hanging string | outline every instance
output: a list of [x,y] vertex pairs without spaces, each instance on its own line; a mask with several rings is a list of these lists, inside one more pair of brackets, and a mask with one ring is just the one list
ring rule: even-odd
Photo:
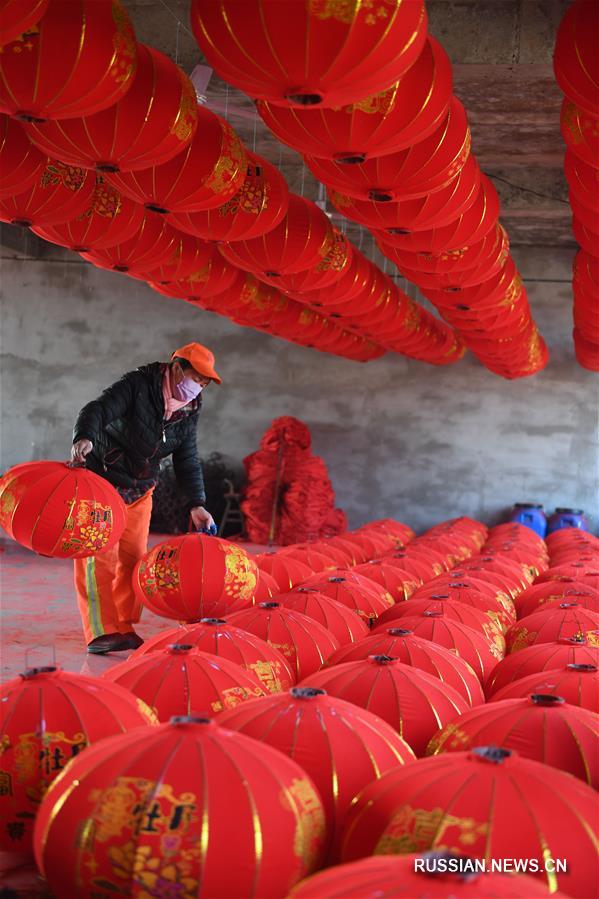
[[184,25],[178,17],[176,13],[170,8],[164,0],[159,0],[162,5],[177,22],[179,27],[181,27],[195,40],[194,36],[191,30]]
[[256,144],[257,126],[257,122],[258,116],[255,105],[254,107],[254,111],[253,132],[253,152],[256,153]]
[[303,198],[304,194],[305,180],[305,176],[306,168],[304,163],[302,163],[302,168],[301,189],[301,195]]
[[180,33],[181,23],[177,21],[176,41],[175,54],[175,62],[178,66],[179,53],[179,49]]

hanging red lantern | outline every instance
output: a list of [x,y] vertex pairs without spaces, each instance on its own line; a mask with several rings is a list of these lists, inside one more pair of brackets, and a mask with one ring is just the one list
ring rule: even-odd
[[103,686],[98,679],[61,671],[53,666],[30,669],[18,677],[4,683],[0,690],[0,739],[2,747],[2,776],[3,788],[0,792],[0,809],[3,823],[0,829],[0,850],[31,854],[34,817],[51,782],[64,770],[68,762],[88,746],[106,737],[146,725],[157,725],[157,719],[149,708],[118,686],[110,684]]
[[509,628],[506,634],[507,650],[511,653],[519,651],[531,645],[541,643],[552,643],[562,638],[575,637],[585,637],[591,645],[599,645],[599,614],[580,607],[574,602],[560,602],[557,608],[545,611],[541,610],[521,619]]
[[592,209],[595,213],[599,212],[599,166],[592,166],[576,155],[569,147],[565,153],[564,172],[571,192],[579,203]]
[[327,287],[324,293],[318,288],[304,290],[303,300],[315,308],[321,308],[328,307],[338,301],[348,301],[354,298],[366,288],[373,276],[374,265],[353,245],[349,267],[344,271],[339,279]]
[[3,46],[0,62],[0,110],[25,121],[40,122],[50,119],[69,118],[96,112],[112,105],[125,95],[132,83],[137,63],[135,35],[126,10],[118,0],[49,0],[46,12],[38,24],[32,24],[12,42]]
[[502,269],[482,284],[453,291],[425,288],[420,291],[440,310],[459,308],[484,311],[495,310],[505,301],[505,305],[509,307],[523,291],[522,279],[517,271],[512,257],[509,255]]
[[246,150],[236,133],[224,119],[202,106],[197,106],[197,128],[193,137],[184,149],[168,161],[135,171],[109,172],[109,178],[123,193],[150,210],[161,214],[199,211],[219,207],[232,198],[241,187],[246,175],[248,160]]
[[576,358],[578,363],[584,368],[591,371],[599,371],[599,344],[585,338],[578,328],[573,328],[573,339]]
[[220,538],[199,534],[188,534],[183,536],[174,536],[152,548],[139,562],[134,570],[133,583],[137,597],[157,615],[183,621],[192,621],[211,616],[217,617],[252,604],[258,571],[255,563],[241,547]]
[[424,618],[437,617],[441,615],[451,620],[458,621],[476,631],[484,637],[488,643],[493,644],[501,654],[505,656],[506,646],[501,627],[487,616],[486,612],[474,606],[452,600],[448,595],[437,598],[412,598],[405,602],[397,603],[393,608],[389,609],[377,624],[383,624],[401,627],[401,619],[412,616]]
[[170,258],[160,266],[152,268],[144,273],[132,273],[134,277],[143,280],[151,280],[152,285],[162,286],[174,284],[178,285],[183,281],[195,276],[209,264],[214,254],[214,244],[191,236],[180,231],[176,231],[176,241]]
[[364,660],[374,655],[382,655],[397,658],[399,662],[421,670],[437,678],[457,691],[470,707],[484,702],[484,696],[480,682],[474,671],[469,664],[449,650],[428,640],[417,637],[412,631],[404,628],[398,622],[398,626],[387,627],[353,644],[342,646],[331,655],[326,663],[326,668],[349,662]]
[[10,43],[37,24],[46,11],[49,0],[3,0],[0,4],[0,46]]
[[396,603],[410,598],[419,586],[420,580],[399,567],[388,563],[384,558],[379,560],[372,560],[355,567],[353,573],[363,576],[381,585],[392,597]]
[[291,274],[317,265],[328,253],[334,238],[334,233],[327,217],[316,204],[295,194],[290,194],[287,213],[278,226],[263,236],[221,246],[221,252],[228,261],[245,270],[257,273],[264,273],[270,276],[278,274]]
[[43,166],[37,171],[35,180],[21,193],[3,197],[0,201],[0,220],[25,227],[51,225],[66,221],[81,214],[89,207],[95,188],[95,178],[93,174],[81,168],[74,168],[54,160],[46,159]]
[[71,164],[106,172],[131,171],[164,163],[182,151],[191,141],[197,126],[197,102],[194,87],[185,73],[166,56],[153,48],[140,43],[137,47],[138,64],[131,86],[121,99],[103,111],[77,117],[27,125],[27,132],[34,143],[46,154]]
[[295,586],[302,583],[313,574],[311,567],[301,561],[290,556],[286,553],[272,551],[260,553],[253,557],[257,566],[273,576],[281,593],[291,590]]
[[[577,213],[573,214],[572,221],[572,231],[575,239],[582,249],[595,257],[599,257],[599,226],[596,221],[596,218],[590,210],[588,216],[584,216],[585,219],[590,219],[587,223],[580,214],[584,207],[577,209]],[[570,198],[571,206],[574,199]]]
[[208,0],[191,0],[191,23],[196,40],[209,63],[224,80],[254,97],[292,106],[337,106],[355,102],[387,88],[415,63],[424,46],[427,20],[424,3],[420,0],[406,4],[395,0],[380,7],[377,14],[367,7],[337,8],[319,2],[292,0],[283,7],[258,0],[228,0],[218,8]]
[[283,275],[271,282],[290,295],[303,301],[306,291],[322,290],[335,283],[349,271],[351,264],[353,252],[352,245],[342,232],[333,227],[333,236],[331,244],[327,253],[314,267],[292,274]]
[[335,636],[323,626],[310,617],[294,610],[286,608],[278,602],[270,601],[228,616],[229,623],[255,634],[268,642],[281,652],[290,666],[298,681],[318,670],[331,653],[340,646]]
[[265,641],[254,635],[237,627],[229,625],[225,619],[203,618],[198,623],[180,626],[163,631],[146,641],[132,656],[133,660],[156,650],[165,650],[172,644],[190,645],[195,649],[212,654],[236,664],[255,676],[267,692],[274,693],[289,689],[295,682],[295,677],[281,653]]
[[138,231],[144,219],[144,211],[142,207],[120,194],[112,185],[107,184],[102,176],[97,175],[95,188],[88,207],[75,218],[54,225],[34,226],[30,229],[40,237],[52,243],[66,247],[76,252],[87,252],[107,248],[132,238]]
[[468,709],[466,701],[453,688],[441,683],[439,679],[385,655],[374,655],[365,660],[346,663],[327,668],[303,680],[300,686],[311,687],[325,690],[328,694],[355,704],[375,714],[391,725],[406,741],[417,756],[423,755],[431,736],[439,728],[439,721],[448,723]]
[[533,673],[505,685],[490,696],[489,702],[520,698],[524,698],[532,694],[541,694],[562,697],[566,703],[588,710],[595,713],[599,710],[599,669],[597,665],[576,663],[571,663],[562,667]]
[[394,605],[393,597],[386,591],[384,587],[372,580],[349,570],[340,569],[332,574],[316,574],[304,582],[303,587],[314,587],[321,593],[341,603],[355,612],[369,624],[373,623],[384,611]]
[[[553,892],[557,886],[568,895],[584,899],[593,891],[597,875],[596,855],[593,850],[596,792],[570,775],[506,749],[486,746],[465,752],[438,755],[388,772],[364,789],[349,811],[342,847],[342,858],[347,861],[370,854],[393,854],[450,847],[473,858],[495,859],[518,858],[536,859],[539,879],[544,880]],[[567,872],[546,864],[547,859],[567,859]]]
[[41,555],[59,558],[84,558],[116,545],[125,527],[126,513],[124,503],[115,489],[109,482],[90,471],[58,462],[36,461],[13,466],[0,478],[0,524],[13,540]]
[[[34,842],[37,863],[58,899],[102,891],[197,897],[202,892],[212,897],[243,896],[252,899],[283,896],[294,883],[320,866],[324,843],[324,810],[313,782],[295,762],[272,748],[230,731],[203,717],[183,717],[158,727],[104,740],[101,746],[88,749],[48,793],[37,818]],[[114,817],[116,797],[122,797],[118,818]],[[82,838],[81,821],[90,822]]]
[[569,100],[565,98],[562,105],[560,119],[561,133],[567,145],[577,157],[596,168],[599,150],[599,121],[597,117],[592,115]]
[[98,267],[133,275],[148,275],[148,269],[156,269],[168,262],[176,251],[181,234],[152,212],[145,212],[139,228],[133,236],[114,245],[81,253],[81,257]]
[[349,643],[354,643],[368,634],[368,626],[360,616],[346,606],[320,593],[316,588],[306,587],[299,587],[293,592],[279,594],[277,599],[284,607],[297,611],[317,621],[333,634],[341,645]]
[[227,659],[201,651],[188,644],[171,644],[166,649],[158,650],[116,665],[104,672],[102,677],[130,691],[154,711],[160,721],[166,722],[173,716],[184,716],[199,712],[216,715],[222,711],[254,698],[265,696],[268,692],[256,675]]
[[597,41],[599,37],[599,9],[595,3],[590,0],[578,0],[568,7],[558,28],[553,60],[553,65],[556,79],[561,89],[567,97],[595,117],[599,118],[599,103],[597,92],[599,81],[599,61],[597,57]]
[[295,687],[289,693],[271,697],[225,713],[220,724],[278,750],[291,758],[311,777],[323,801],[328,835],[328,858],[335,857],[339,838],[347,810],[353,798],[368,784],[387,770],[416,760],[412,750],[393,728],[380,718],[352,703],[328,696],[324,690],[307,687]]
[[546,694],[533,694],[522,698],[508,699],[468,710],[456,721],[441,729],[432,737],[427,750],[428,755],[470,750],[477,746],[492,745],[515,750],[522,756],[568,772],[596,789],[599,782],[599,757],[595,751],[599,734],[599,715],[587,710],[570,706],[561,696]]
[[[451,275],[478,267],[489,259],[499,244],[509,248],[509,242],[506,232],[499,223],[482,240],[474,244],[438,254],[418,253],[413,253],[399,249],[396,250],[396,257],[402,268],[414,272],[431,274],[437,277]],[[431,286],[446,289],[446,285],[439,281]],[[505,265],[507,258],[507,252],[502,264],[497,270]],[[491,273],[496,275],[496,270]]]
[[349,164],[363,162],[368,159],[397,151],[425,138],[440,124],[447,111],[451,97],[452,83],[451,64],[442,46],[429,35],[417,60],[397,81],[384,91],[347,106],[318,108],[289,106],[258,100],[256,106],[259,115],[279,140],[302,153]]
[[188,278],[170,282],[166,285],[149,280],[151,288],[167,296],[189,299],[190,303],[195,299],[209,300],[215,298],[223,299],[225,294],[230,297],[237,297],[248,287],[251,276],[231,265],[223,259],[215,245],[207,262],[195,271]]
[[41,176],[44,167],[47,160],[31,142],[20,124],[6,115],[0,114],[0,198],[22,193],[32,186]]
[[588,642],[586,638],[562,638],[555,642],[536,644],[518,652],[507,655],[495,668],[485,687],[486,694],[490,697],[503,687],[532,674],[539,673],[569,664],[580,664],[599,665],[599,647]]

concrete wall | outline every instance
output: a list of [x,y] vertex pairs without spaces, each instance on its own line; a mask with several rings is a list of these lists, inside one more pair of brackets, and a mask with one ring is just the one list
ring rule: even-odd
[[305,421],[313,432],[314,448],[328,463],[338,500],[355,526],[373,517],[394,516],[422,529],[446,517],[465,514],[494,522],[513,501],[541,501],[551,510],[557,505],[579,505],[593,514],[595,531],[599,514],[599,422],[597,377],[576,365],[571,342],[570,252],[515,247],[514,256],[526,280],[533,311],[550,346],[552,360],[547,370],[534,378],[509,383],[485,371],[471,356],[448,369],[437,369],[392,355],[364,366],[312,351],[233,325],[220,318],[155,294],[141,282],[92,268],[76,259],[2,260],[3,291],[1,381],[3,418],[0,469],[28,459],[67,458],[73,421],[78,408],[126,370],[144,362],[166,357],[177,345],[195,339],[213,347],[225,384],[207,391],[199,437],[202,454],[218,450],[238,460],[255,449],[262,433],[274,417],[289,413]]

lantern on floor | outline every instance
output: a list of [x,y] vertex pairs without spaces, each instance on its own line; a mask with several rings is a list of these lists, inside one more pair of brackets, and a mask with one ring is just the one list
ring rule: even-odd
[[280,594],[276,599],[286,608],[297,611],[317,621],[333,634],[341,645],[356,642],[369,634],[367,623],[355,612],[346,606],[319,592],[316,587],[300,587],[291,592]]
[[[539,877],[553,890],[559,888],[570,896],[587,897],[597,878],[596,854],[592,850],[596,801],[596,794],[590,787],[568,774],[498,747],[481,747],[469,752],[441,754],[389,772],[363,790],[349,811],[341,855],[347,862],[371,854],[379,855],[432,850],[449,846],[472,857],[486,859],[514,857],[538,860]],[[567,859],[567,871],[549,870],[543,861],[548,858]]]
[[395,565],[387,564],[386,560],[383,558],[379,560],[372,560],[354,567],[353,573],[363,576],[381,585],[392,597],[396,603],[410,598],[420,584],[420,580],[406,571]]
[[197,126],[197,102],[194,88],[186,74],[166,56],[153,48],[142,44],[137,44],[138,66],[130,88],[118,102],[99,112],[73,118],[27,124],[27,132],[34,143],[48,155],[69,163],[104,172],[130,171],[150,167],[167,161],[182,151],[191,141]]
[[[102,746],[88,749],[48,794],[36,822],[35,847],[37,864],[59,899],[96,891],[100,880],[109,890],[197,896],[201,891],[216,898],[237,895],[253,899],[282,896],[292,884],[320,866],[324,841],[324,810],[315,786],[299,765],[276,750],[228,730],[203,717],[181,718],[148,731],[138,731],[103,741]],[[120,796],[118,826],[113,813]],[[82,836],[81,821],[89,822]]]
[[310,566],[286,553],[273,551],[254,555],[254,561],[259,568],[272,576],[275,580],[281,593],[289,590],[312,576],[313,572]]
[[438,721],[448,723],[465,711],[469,706],[458,692],[422,670],[400,663],[397,659],[384,655],[373,655],[364,660],[339,664],[320,671],[303,680],[300,686],[323,689],[330,695],[357,705],[380,717],[393,727],[406,741],[417,756],[423,755],[429,740],[439,726]]
[[274,578],[267,572],[262,569],[258,568],[257,575],[257,582],[254,597],[254,604],[270,600],[280,592],[279,586]]
[[219,207],[232,198],[241,187],[246,175],[248,160],[246,150],[236,133],[224,119],[202,106],[197,106],[197,127],[191,140],[184,149],[168,161],[132,172],[109,172],[109,178],[123,193],[152,211],[162,214],[203,210]]
[[327,695],[325,691],[308,687],[295,687],[287,693],[248,704],[245,709],[238,708],[223,714],[220,724],[278,750],[293,759],[312,779],[323,801],[327,825],[329,857],[335,857],[339,837],[349,805],[361,789],[391,768],[415,761],[412,750],[393,728],[380,718],[353,704]]
[[372,624],[383,612],[394,604],[393,596],[386,591],[384,587],[374,581],[348,570],[341,569],[331,574],[315,574],[302,585],[308,587],[314,587],[321,593],[341,603],[351,609],[363,618],[368,624]]
[[491,697],[501,688],[529,675],[543,672],[568,664],[586,664],[594,666],[599,665],[599,647],[590,644],[585,637],[563,638],[553,643],[542,643],[531,646],[509,655],[497,665],[487,683],[485,689],[487,696]]
[[152,548],[137,564],[132,578],[137,597],[157,615],[182,621],[192,621],[207,617],[217,617],[252,604],[257,577],[257,566],[241,547],[223,539],[201,534],[189,534],[182,536],[174,536]]
[[339,566],[332,557],[324,552],[324,547],[321,545],[318,549],[314,548],[313,544],[307,543],[305,544],[295,544],[280,550],[283,554],[304,563],[314,572],[332,570]]
[[113,245],[81,253],[82,258],[98,267],[133,275],[147,275],[149,269],[157,269],[171,259],[177,248],[180,234],[154,213],[145,212],[136,234]]
[[412,66],[422,50],[426,37],[426,12],[422,0],[406,3],[396,0],[380,6],[378,14],[360,5],[348,8],[301,0],[292,0],[283,6],[254,0],[228,0],[217,7],[209,0],[191,0],[191,25],[197,41],[208,62],[224,80],[254,97],[292,106],[337,106],[355,102],[387,88]]
[[507,649],[511,654],[534,644],[555,642],[562,638],[583,637],[592,645],[599,646],[599,613],[590,611],[579,606],[573,601],[565,601],[559,603],[554,609],[537,611],[521,619],[510,627],[506,634]]
[[10,43],[37,24],[46,11],[49,0],[3,0],[0,4],[0,46]]
[[65,165],[55,160],[45,159],[43,165],[36,171],[35,180],[31,181],[23,192],[0,198],[0,220],[25,227],[51,225],[66,221],[83,213],[89,206],[95,190],[95,176],[86,170]]
[[157,650],[166,650],[171,644],[183,644],[232,662],[254,675],[268,692],[276,693],[290,688],[295,682],[295,677],[282,654],[271,645],[253,634],[228,624],[224,619],[204,618],[200,622],[166,630],[149,639],[133,654],[132,660]]
[[508,699],[477,707],[467,711],[460,718],[441,729],[432,737],[427,750],[428,755],[469,750],[482,745],[492,745],[517,751],[519,755],[568,772],[596,789],[599,782],[599,758],[596,750],[599,733],[599,715],[591,711],[571,706],[560,696],[548,694],[532,694],[522,698]]
[[568,7],[558,29],[553,60],[553,66],[557,82],[563,92],[567,97],[592,115],[599,118],[599,100],[597,94],[597,86],[599,82],[599,61],[597,55],[597,40],[599,36],[599,7],[589,0],[578,0]]
[[443,616],[449,619],[461,622],[479,633],[503,655],[505,654],[506,646],[501,627],[494,621],[488,617],[485,611],[474,606],[452,600],[448,595],[442,595],[438,598],[412,598],[405,602],[398,603],[382,616],[377,625],[387,624],[401,627],[401,620],[409,616],[425,618]]
[[468,577],[468,572],[460,571],[455,578],[453,572],[442,575],[419,588],[414,598],[436,598],[437,594],[446,594],[453,600],[487,610],[490,618],[498,623],[503,631],[516,621],[516,613],[514,603],[507,591],[498,588],[478,577],[479,572],[474,572],[477,576]]
[[35,461],[11,467],[0,480],[0,524],[13,540],[41,555],[57,558],[85,558],[115,545],[120,538],[126,524],[126,510],[123,501],[113,486],[105,479],[88,470],[59,462]]
[[45,13],[37,24],[30,24],[28,29],[2,48],[0,63],[0,110],[25,121],[41,122],[50,119],[70,118],[93,113],[111,106],[124,96],[132,84],[137,62],[135,35],[125,8],[116,0],[50,0]]
[[0,114],[0,197],[9,196],[22,193],[34,184],[40,176],[47,160],[31,142],[20,124],[6,115]]
[[489,702],[526,697],[531,694],[552,695],[562,697],[568,704],[595,712],[599,711],[599,669],[597,665],[590,664],[570,663],[562,667],[534,673],[507,684],[499,689],[489,698]]
[[17,678],[7,681],[0,689],[0,744],[2,748],[0,807],[3,822],[0,828],[0,849],[8,852],[31,853],[34,817],[49,785],[64,769],[68,762],[88,746],[108,736],[158,722],[151,710],[127,691],[113,684],[103,684],[96,678],[65,672],[50,666],[30,669]]
[[199,712],[215,715],[250,699],[265,696],[268,692],[255,675],[228,659],[198,650],[190,644],[171,644],[165,649],[160,649],[116,665],[104,672],[104,678],[128,690],[149,706],[161,721],[166,722],[174,715],[189,715]]

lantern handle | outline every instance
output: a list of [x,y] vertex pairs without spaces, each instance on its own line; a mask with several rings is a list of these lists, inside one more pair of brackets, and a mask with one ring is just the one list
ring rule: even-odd
[[[197,533],[206,535],[211,536],[216,536],[218,531],[216,524],[212,524],[207,528],[198,529]],[[190,513],[189,520],[189,528],[188,533],[192,534],[196,532],[195,526],[192,517]]]

